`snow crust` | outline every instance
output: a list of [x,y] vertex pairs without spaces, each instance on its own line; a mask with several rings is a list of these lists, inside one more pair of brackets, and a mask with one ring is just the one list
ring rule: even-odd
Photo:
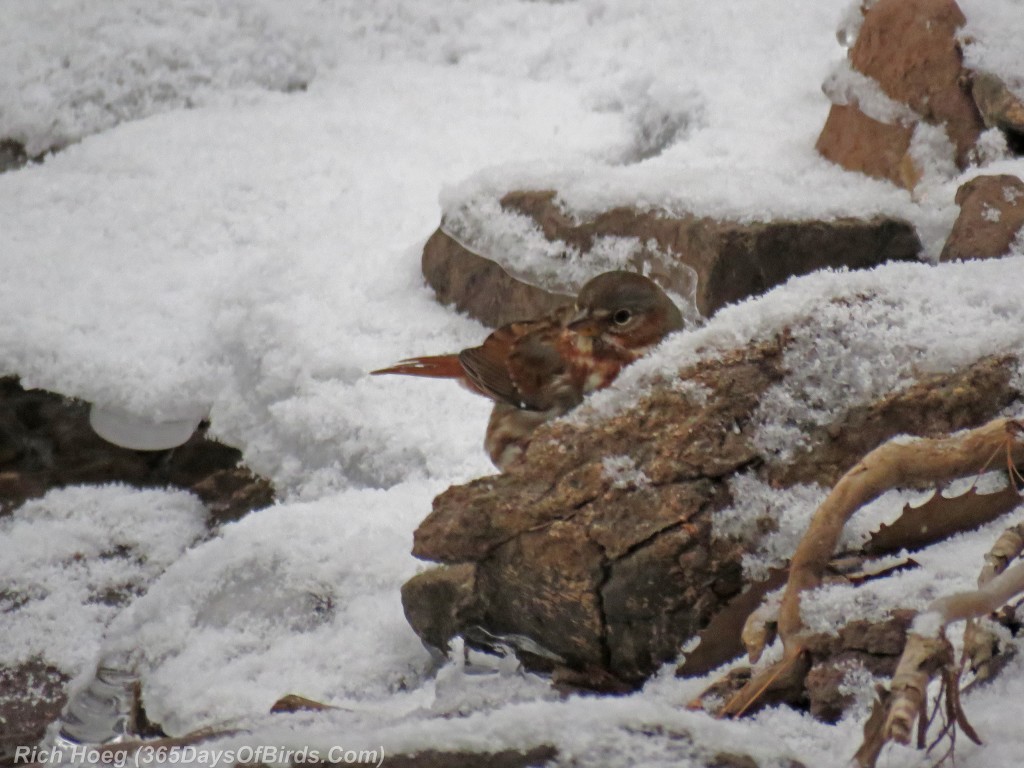
[[[701,766],[717,751],[747,751],[764,765],[796,757],[807,765],[842,766],[861,738],[856,717],[830,727],[785,710],[768,710],[747,723],[720,722],[682,707],[707,681],[676,680],[669,668],[630,697],[554,699],[545,680],[521,673],[511,659],[433,660],[402,616],[399,586],[420,567],[410,556],[412,532],[440,489],[492,471],[480,448],[489,404],[445,383],[368,377],[366,371],[408,356],[453,351],[478,342],[487,329],[436,305],[418,273],[421,244],[439,221],[468,243],[502,255],[510,269],[537,269],[566,256],[566,268],[549,274],[572,285],[591,276],[518,216],[497,210],[494,201],[512,188],[557,189],[566,214],[582,218],[614,205],[745,219],[891,214],[913,221],[934,258],[956,214],[955,189],[974,174],[1024,172],[991,137],[986,166],[958,174],[944,164],[942,142],[922,135],[918,149],[934,166],[917,195],[837,169],[816,156],[812,146],[829,108],[820,86],[845,57],[834,36],[847,0],[742,3],[665,0],[543,2],[238,0],[103,3],[92,0],[7,0],[0,32],[0,137],[22,141],[32,154],[72,144],[39,164],[0,176],[0,375],[161,421],[210,416],[215,434],[243,450],[248,465],[272,478],[283,501],[204,540],[203,507],[184,493],[111,487],[57,490],[0,520],[1,664],[39,658],[83,683],[102,654],[128,649],[140,672],[148,713],[173,733],[226,721],[245,730],[231,742],[386,748],[387,752],[556,745],[564,766]],[[795,280],[756,300],[725,309],[701,329],[676,335],[569,418],[594,420],[630,404],[645,387],[687,365],[790,328],[787,380],[769,393],[758,416],[760,449],[782,456],[804,449],[803,434],[837,411],[907,385],[921,375],[1022,349],[1024,239],[1009,259],[982,263],[890,265],[865,273],[826,272]],[[897,606],[922,607],[941,593],[969,588],[998,525],[914,556],[924,567],[858,590],[827,587],[808,600],[806,619],[825,631],[856,615],[880,616]],[[751,574],[786,557],[824,489],[809,487],[780,492],[738,477],[736,506],[717,521],[719,536],[738,535],[759,518],[780,526],[745,563]],[[1021,698],[1021,675],[1011,670],[964,701],[987,746],[957,745],[960,765],[1009,768],[1018,764],[1019,719],[1004,701]],[[1003,74],[1021,71],[1019,2],[963,0],[971,37],[964,56]],[[269,704],[290,692],[340,705],[338,712],[267,717]],[[875,502],[848,534],[853,543],[909,499],[894,493]],[[604,465],[614,482],[639,485],[647,479],[622,455]],[[632,258],[649,243],[609,242],[601,268]],[[892,747],[880,765],[923,766],[923,755]]]

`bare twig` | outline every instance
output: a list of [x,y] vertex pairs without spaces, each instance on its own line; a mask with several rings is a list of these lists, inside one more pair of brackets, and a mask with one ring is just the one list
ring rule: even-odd
[[[789,578],[778,614],[778,631],[784,647],[784,655],[778,663],[754,675],[746,686],[728,701],[720,712],[720,716],[737,716],[745,712],[769,690],[800,686],[808,665],[799,662],[805,655],[806,630],[799,612],[803,593],[821,585],[825,570],[847,521],[863,506],[891,489],[928,483],[940,483],[973,474],[1002,449],[1006,451],[1008,464],[1016,465],[1024,461],[1024,446],[1016,439],[1024,428],[1014,420],[998,419],[977,428],[946,437],[929,439],[894,439],[873,450],[842,477],[815,513],[791,561]],[[970,593],[940,606],[942,610],[962,613],[972,608],[979,599],[986,605],[1006,592],[1004,581],[979,598]]]

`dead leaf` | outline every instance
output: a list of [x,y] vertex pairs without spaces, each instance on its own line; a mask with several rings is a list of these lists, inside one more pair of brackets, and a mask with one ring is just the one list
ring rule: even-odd
[[974,487],[957,497],[947,498],[938,491],[922,505],[918,507],[905,506],[900,517],[890,525],[883,524],[871,537],[863,549],[867,553],[873,555],[895,552],[905,548],[912,551],[944,539],[956,533],[974,529],[994,520],[1012,510],[1021,503],[1021,497],[1014,488],[1009,486],[995,493],[981,494]]
[[337,709],[339,708],[313,700],[294,694],[289,694],[276,701],[269,712],[273,713],[292,713],[300,711],[321,711]]

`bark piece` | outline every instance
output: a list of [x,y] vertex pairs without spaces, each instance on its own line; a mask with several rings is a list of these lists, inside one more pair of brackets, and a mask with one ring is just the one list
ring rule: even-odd
[[890,525],[883,524],[878,531],[874,532],[865,546],[866,552],[891,552],[903,548],[915,550],[946,538],[955,533],[974,529],[994,520],[1018,506],[1022,499],[1013,487],[1009,486],[1001,491],[987,494],[978,494],[974,488],[957,497],[947,498],[938,491],[925,503],[917,507],[905,506],[899,518]]

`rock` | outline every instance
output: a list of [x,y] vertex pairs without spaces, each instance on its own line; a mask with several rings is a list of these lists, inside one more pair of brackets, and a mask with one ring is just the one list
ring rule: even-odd
[[999,129],[1005,134],[1009,151],[1017,155],[1024,154],[1024,102],[1010,90],[1002,79],[992,73],[984,72],[973,72],[970,78],[971,94],[986,127]]
[[957,151],[957,160],[961,167],[966,167],[969,152],[983,127],[977,109],[963,85],[962,55],[956,37],[966,18],[954,0],[878,0],[867,13],[856,42],[850,51],[850,63],[858,71],[875,80],[889,97],[907,105],[931,124],[944,126]]
[[881,398],[869,405],[851,408],[833,424],[812,429],[807,434],[807,449],[800,460],[767,468],[771,483],[782,487],[815,482],[825,486],[833,485],[851,465],[851,457],[859,458],[895,434],[935,435],[948,433],[983,423],[1010,404],[1014,397],[1011,379],[1012,359],[996,357],[982,360],[959,371],[925,376],[909,387]]
[[[674,217],[628,208],[615,208],[586,221],[576,223],[562,212],[552,191],[526,191],[507,194],[501,201],[504,210],[531,216],[549,240],[564,244],[566,250],[587,254],[604,238],[636,238],[640,243],[653,243],[661,253],[656,255],[644,249],[631,266],[650,275],[664,287],[683,296],[693,296],[699,313],[707,317],[723,306],[757,295],[793,276],[828,267],[869,268],[889,260],[915,260],[922,247],[910,223],[886,218],[866,220],[847,218],[828,221],[775,221],[746,223],[686,215]],[[486,324],[496,326],[512,320],[533,317],[567,300],[564,295],[535,287],[543,281],[537,275],[523,274],[514,278],[498,264],[470,251],[441,228],[429,240],[423,254],[423,273],[443,303],[452,303]]]
[[955,150],[955,158],[960,169],[969,165],[971,152],[983,128],[980,114],[965,86],[968,73],[962,68],[962,56],[956,36],[966,19],[954,0],[880,0],[869,6],[856,40],[849,52],[849,62],[854,70],[874,82],[886,96],[913,111],[914,120],[879,119],[868,114],[876,107],[860,103],[834,104],[816,146],[822,155],[848,169],[887,179],[907,188],[913,188],[921,176],[909,153],[916,117],[929,124],[943,127]]
[[[47,727],[60,713],[66,701],[65,687],[69,679],[58,670],[38,660],[33,660],[15,668],[0,668],[0,764],[15,764],[16,751],[17,747],[31,747],[41,740]],[[25,764],[26,760],[22,758],[18,763]]]
[[422,259],[422,273],[442,304],[449,304],[492,327],[497,327],[514,321],[543,316],[572,299],[567,295],[547,291],[514,278],[494,262],[470,251],[439,228],[425,243]]
[[977,176],[964,184],[958,189],[955,200],[960,207],[960,213],[940,255],[940,261],[998,257],[1007,254],[1011,245],[1024,225],[1024,181],[1014,175]]
[[75,484],[119,482],[139,487],[177,487],[195,492],[210,508],[215,519],[221,522],[242,517],[246,512],[273,504],[273,489],[270,483],[239,466],[242,457],[238,450],[205,437],[206,424],[183,445],[171,450],[146,452],[129,450],[112,445],[96,435],[88,424],[88,404],[45,391],[23,389],[15,377],[0,378],[0,514],[51,489]]
[[412,627],[417,627],[421,638],[428,648],[437,649],[447,653],[450,639],[478,623],[479,617],[473,615],[476,566],[470,562],[456,565],[430,569],[415,576],[402,586],[403,605],[407,619]]
[[877,178],[886,179],[904,188],[912,189],[920,179],[920,174],[908,153],[915,126],[896,122],[891,124],[874,119],[865,114],[855,105],[833,104],[816,144],[817,151],[824,157],[848,170],[855,171]]
[[[531,668],[574,670],[573,681],[607,691],[610,679],[635,687],[665,662],[676,658],[682,646],[715,618],[744,587],[740,561],[747,547],[735,540],[712,537],[712,515],[731,504],[730,478],[754,470],[762,481],[780,488],[804,481],[829,486],[870,448],[899,433],[936,434],[980,424],[995,416],[1018,396],[1010,376],[1014,361],[988,358],[955,373],[937,375],[851,411],[832,425],[810,434],[811,448],[782,463],[760,455],[754,443],[753,415],[765,390],[783,378],[783,336],[709,359],[679,373],[679,382],[659,384],[625,411],[595,423],[559,422],[542,426],[520,462],[502,474],[451,488],[435,499],[433,509],[415,533],[414,555],[449,565],[416,577],[403,588],[403,604],[412,626],[425,641],[440,648],[456,633],[471,641],[479,628],[529,651],[519,656]],[[603,470],[606,458],[625,456],[636,467],[637,483],[618,483]],[[845,648],[870,655],[891,650],[880,641],[861,638]],[[692,674],[701,674],[720,660],[711,655]]]
[[816,635],[808,639],[807,644],[809,651],[815,659],[805,680],[805,687],[811,715],[824,722],[837,722],[854,700],[853,695],[843,689],[843,684],[851,671],[865,670],[877,677],[891,678],[904,648],[907,633],[915,615],[913,611],[899,610],[887,619],[876,622],[857,620],[842,628],[837,636]]
[[24,147],[20,142],[8,139],[0,140],[0,173],[20,168],[27,164],[29,160]]
[[525,751],[513,750],[506,750],[495,752],[446,752],[435,750],[429,750],[409,755],[386,755],[383,764],[386,768],[537,768],[553,763],[558,756],[558,752],[554,747],[543,745]]
[[[51,489],[75,484],[120,482],[138,487],[176,487],[194,492],[209,507],[211,527],[242,517],[245,513],[274,503],[273,485],[241,465],[240,451],[207,438],[205,425],[183,445],[168,451],[140,452],[117,447],[99,438],[88,425],[88,404],[41,390],[24,390],[15,377],[0,378],[0,517],[29,499],[41,496]],[[8,746],[35,744],[64,705],[66,678],[57,670],[38,661],[16,668],[0,667],[0,757]],[[110,605],[124,605],[138,595],[131,585],[97,594],[95,600]],[[18,596],[0,592],[0,613],[17,604]]]
[[[761,392],[782,376],[780,346],[774,342],[718,360],[687,374],[702,386],[714,382],[708,402],[699,408],[679,389],[657,389],[633,415],[643,411],[645,440],[636,439],[636,423],[623,415],[589,430],[563,423],[548,426],[528,447],[525,460],[502,475],[451,488],[436,499],[433,510],[415,533],[414,555],[446,563],[475,563],[476,575],[472,606],[462,611],[474,615],[492,635],[525,635],[573,670],[594,670],[594,681],[608,675],[636,685],[663,661],[676,657],[681,642],[696,632],[740,587],[737,578],[742,548],[734,542],[711,542],[711,511],[729,501],[718,478],[749,464],[757,455],[748,434],[733,432],[732,425],[747,422]],[[642,489],[618,488],[603,470],[604,457],[622,454],[625,445],[650,484]],[[416,604],[441,594],[436,582],[427,591],[423,576],[407,584],[402,597],[410,619],[425,612],[444,613],[444,607],[426,609]],[[424,628],[412,623],[422,638]]]

